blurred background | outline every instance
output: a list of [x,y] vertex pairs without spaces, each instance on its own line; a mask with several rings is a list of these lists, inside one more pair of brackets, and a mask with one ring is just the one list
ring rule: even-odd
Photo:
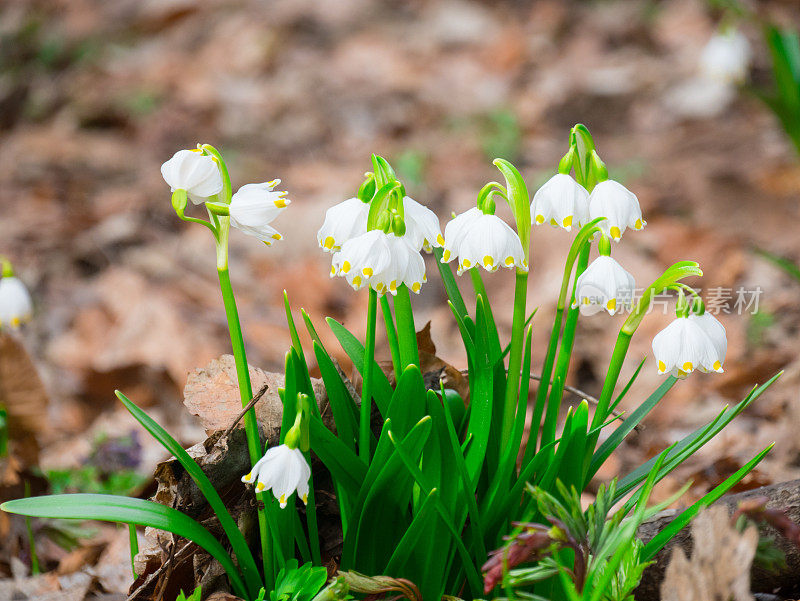
[[[326,314],[362,333],[366,295],[329,276],[329,256],[318,250],[315,234],[328,207],[354,195],[374,151],[389,159],[412,197],[436,211],[444,225],[452,212],[467,210],[483,184],[499,176],[490,160],[502,156],[519,166],[532,192],[555,172],[573,123],[586,123],[612,175],[639,196],[648,226],[642,233],[627,233],[614,255],[644,286],[675,260],[697,259],[706,273],[698,287],[732,290],[719,317],[728,330],[729,348],[724,376],[696,374],[676,387],[601,477],[608,478],[682,436],[782,368],[785,376],[713,443],[658,490],[662,499],[690,477],[696,482],[687,500],[718,483],[772,439],[779,445],[743,485],[756,486],[800,476],[800,445],[795,432],[800,413],[800,281],[756,249],[800,261],[800,163],[792,135],[800,141],[800,62],[792,62],[792,35],[800,26],[800,7],[795,0],[739,2],[688,0],[505,1],[231,0],[3,0],[0,11],[0,252],[8,256],[35,299],[35,317],[0,354],[0,373],[20,373],[25,348],[43,381],[43,388],[1,386],[12,422],[16,405],[20,454],[0,485],[19,497],[20,473],[28,468],[67,489],[143,493],[162,454],[137,431],[112,394],[119,387],[188,445],[204,439],[203,429],[180,402],[188,373],[230,350],[215,271],[213,242],[206,229],[177,220],[158,167],[177,150],[208,142],[223,151],[236,186],[279,178],[293,203],[275,224],[285,239],[270,248],[237,233],[231,236],[231,270],[252,365],[278,371],[289,343],[282,303],[284,288],[295,307],[306,307],[322,332]],[[540,307],[534,323],[535,366],[541,364],[571,234],[543,226],[534,231],[529,307]],[[622,317],[580,319],[570,384],[597,396]],[[429,282],[414,300],[418,327],[430,320],[439,356],[459,368],[466,365],[434,264],[429,262]],[[702,58],[711,37],[728,27],[748,41],[743,77],[715,78]],[[623,378],[649,353],[652,336],[672,319],[658,310],[637,331]],[[501,324],[509,325],[514,277],[502,271],[485,277]],[[627,401],[634,406],[660,382],[650,358]],[[758,306],[735,307],[739,288],[758,297]]]

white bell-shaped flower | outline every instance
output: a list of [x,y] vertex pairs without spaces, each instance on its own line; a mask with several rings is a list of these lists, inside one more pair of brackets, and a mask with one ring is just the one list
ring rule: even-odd
[[479,265],[491,273],[501,267],[511,268],[516,267],[527,272],[528,266],[520,240],[516,232],[501,219],[495,215],[485,214],[478,208],[473,208],[451,220],[445,228],[445,241],[442,262],[446,263],[454,259],[458,259],[458,273]]
[[17,328],[23,323],[31,319],[33,309],[31,297],[26,287],[21,280],[11,275],[0,278],[0,328],[6,327]]
[[726,32],[715,34],[708,42],[702,52],[700,59],[700,71],[706,77],[727,83],[742,83],[746,78],[752,55],[750,45],[746,37],[737,30],[731,29]]
[[433,211],[409,197],[405,196],[403,200],[404,214],[404,220],[406,228],[405,238],[418,250],[423,249],[427,252],[432,252],[433,247],[440,247],[444,245],[444,238],[442,234],[438,218]]
[[611,257],[601,255],[595,259],[577,279],[575,298],[573,308],[579,306],[581,314],[592,315],[604,309],[612,315],[631,304],[635,290],[635,281],[633,276]]
[[597,184],[592,191],[589,198],[589,220],[593,220],[599,217],[606,217],[597,225],[615,241],[619,241],[626,228],[640,230],[647,224],[642,218],[641,210],[637,196],[615,180],[607,180]]
[[717,356],[717,360],[711,367],[716,371],[720,371],[725,360],[727,349],[727,341],[726,330],[720,321],[708,312],[704,312],[701,316],[692,312],[687,319],[697,324],[708,336],[714,344]]
[[535,193],[531,206],[531,221],[538,225],[549,222],[550,224],[570,231],[573,226],[580,227],[588,222],[589,212],[589,192],[569,175],[558,173],[551,178]]
[[367,222],[370,205],[355,197],[334,205],[327,210],[323,224],[317,234],[319,246],[326,252],[338,252],[347,240],[364,234],[367,230]]
[[291,202],[286,196],[287,192],[273,190],[281,181],[277,179],[269,182],[243,185],[232,197],[229,208],[232,225],[247,234],[255,237],[270,245],[275,241],[283,239],[281,234],[269,225]]
[[242,478],[242,482],[249,483],[256,482],[255,490],[259,492],[271,489],[281,508],[286,508],[288,497],[296,491],[303,503],[307,503],[311,470],[302,452],[297,448],[292,448],[285,444],[268,448],[264,456],[257,462],[250,472]]
[[202,204],[210,197],[220,193],[223,188],[223,181],[218,165],[212,157],[193,150],[180,150],[161,166],[161,172],[164,179],[170,185],[172,193],[178,189],[186,190],[188,198],[195,204]]
[[340,251],[333,256],[331,271],[331,276],[338,275],[346,278],[349,284],[357,290],[365,286],[370,286],[381,295],[387,292],[396,295],[398,286],[405,284],[412,292],[419,293],[421,286],[426,280],[424,261],[421,254],[408,240],[406,236],[397,236],[393,233],[386,233],[381,230],[371,230],[344,243]]
[[673,322],[654,337],[652,345],[657,364],[659,374],[669,373],[674,376],[681,378],[696,370],[704,372],[715,371],[721,373],[724,355],[720,355],[718,346],[706,332],[706,327],[700,325],[697,320],[686,317],[677,317]]

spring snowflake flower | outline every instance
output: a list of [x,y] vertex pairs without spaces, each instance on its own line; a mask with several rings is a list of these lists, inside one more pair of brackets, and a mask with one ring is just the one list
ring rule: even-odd
[[232,197],[229,208],[232,225],[245,233],[261,240],[269,246],[275,241],[283,239],[281,234],[269,225],[291,202],[286,196],[287,192],[273,190],[281,181],[277,179],[269,182],[243,185]]
[[427,252],[432,252],[433,247],[440,247],[444,245],[444,239],[442,235],[438,218],[433,211],[409,197],[405,196],[403,200],[404,214],[404,220],[406,228],[405,236],[417,250],[423,249]]
[[723,373],[722,365],[725,355],[720,353],[719,339],[715,342],[708,333],[711,329],[709,321],[702,325],[702,320],[679,316],[673,322],[654,337],[652,345],[654,354],[657,361],[659,375],[667,373],[682,379],[695,370],[699,370],[705,373],[712,371]]
[[640,230],[647,224],[643,220],[640,206],[636,195],[619,183],[613,180],[607,180],[597,184],[590,195],[589,200],[589,219],[593,220],[599,217],[607,218],[600,222],[598,226],[615,241],[619,241],[626,228]]
[[724,33],[715,34],[706,45],[702,52],[700,59],[700,65],[701,73],[708,78],[731,84],[742,83],[746,78],[751,58],[751,49],[748,40],[738,30],[732,29]]
[[214,159],[195,150],[180,150],[161,166],[161,172],[164,179],[170,185],[172,193],[178,189],[186,190],[188,198],[195,204],[202,204],[210,197],[220,193],[223,188],[223,180],[219,169]]
[[346,242],[367,232],[367,222],[370,204],[362,202],[359,198],[355,197],[334,205],[327,210],[323,224],[317,234],[319,246],[326,252],[338,252]]
[[292,448],[285,444],[268,448],[264,456],[257,462],[250,472],[242,478],[242,482],[249,483],[256,481],[255,490],[259,492],[271,489],[281,508],[286,508],[288,497],[296,491],[303,503],[307,503],[311,470],[302,452],[296,448]]
[[595,259],[577,279],[575,300],[573,304],[573,308],[580,306],[580,313],[587,315],[592,315],[604,309],[612,315],[626,307],[632,301],[635,288],[635,281],[633,276],[611,257],[601,255]]
[[346,278],[352,287],[357,290],[365,286],[370,286],[381,295],[388,292],[395,295],[399,285],[404,284],[415,293],[419,293],[422,283],[427,281],[424,261],[420,253],[405,236],[397,236],[393,233],[386,233],[381,230],[372,230],[344,243],[340,252],[335,254],[332,261],[331,276],[338,275]]
[[17,328],[23,323],[30,320],[32,316],[32,301],[29,293],[22,281],[13,275],[0,278],[0,328],[7,327]]
[[501,267],[509,268],[516,267],[527,272],[528,266],[519,237],[514,230],[496,215],[486,214],[476,207],[469,210],[450,221],[445,228],[445,241],[442,262],[446,263],[458,258],[458,273],[479,265],[491,273]]
[[531,206],[531,221],[538,225],[548,222],[569,232],[573,226],[580,227],[589,221],[589,192],[568,174],[558,173],[551,178],[535,193]]

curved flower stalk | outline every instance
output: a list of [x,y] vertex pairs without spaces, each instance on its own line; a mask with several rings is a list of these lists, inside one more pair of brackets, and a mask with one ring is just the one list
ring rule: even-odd
[[0,281],[0,329],[9,327],[13,329],[30,320],[33,313],[33,304],[29,293],[23,282],[15,276],[13,268],[9,260],[2,259],[2,277]]
[[569,232],[574,226],[579,228],[589,222],[589,192],[567,173],[558,173],[551,178],[535,193],[531,206],[531,221],[537,225],[548,223],[556,227],[560,227]]
[[613,180],[608,179],[598,183],[592,191],[589,200],[589,213],[591,218],[603,217],[607,220],[602,227],[603,231],[615,241],[619,241],[626,229],[642,230],[646,224],[642,217],[642,213],[637,197],[621,184]]

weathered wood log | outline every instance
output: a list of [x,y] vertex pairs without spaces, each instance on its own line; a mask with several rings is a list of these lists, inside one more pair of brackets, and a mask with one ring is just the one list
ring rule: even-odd
[[[800,591],[800,548],[779,534],[772,527],[759,523],[760,534],[775,537],[775,544],[786,554],[786,566],[776,572],[769,572],[757,566],[753,567],[751,574],[751,587],[753,592],[774,593],[783,598],[797,598],[796,594]],[[723,504],[728,508],[729,514],[733,514],[741,502],[762,496],[770,499],[766,507],[784,510],[793,522],[800,524],[800,479],[722,497],[717,504]],[[636,601],[656,601],[660,598],[659,590],[673,546],[681,546],[689,557],[693,546],[688,525],[662,549],[655,559],[655,563],[646,570],[639,586],[635,592]],[[644,542],[649,541],[679,514],[681,510],[665,510],[641,525],[637,536]]]

